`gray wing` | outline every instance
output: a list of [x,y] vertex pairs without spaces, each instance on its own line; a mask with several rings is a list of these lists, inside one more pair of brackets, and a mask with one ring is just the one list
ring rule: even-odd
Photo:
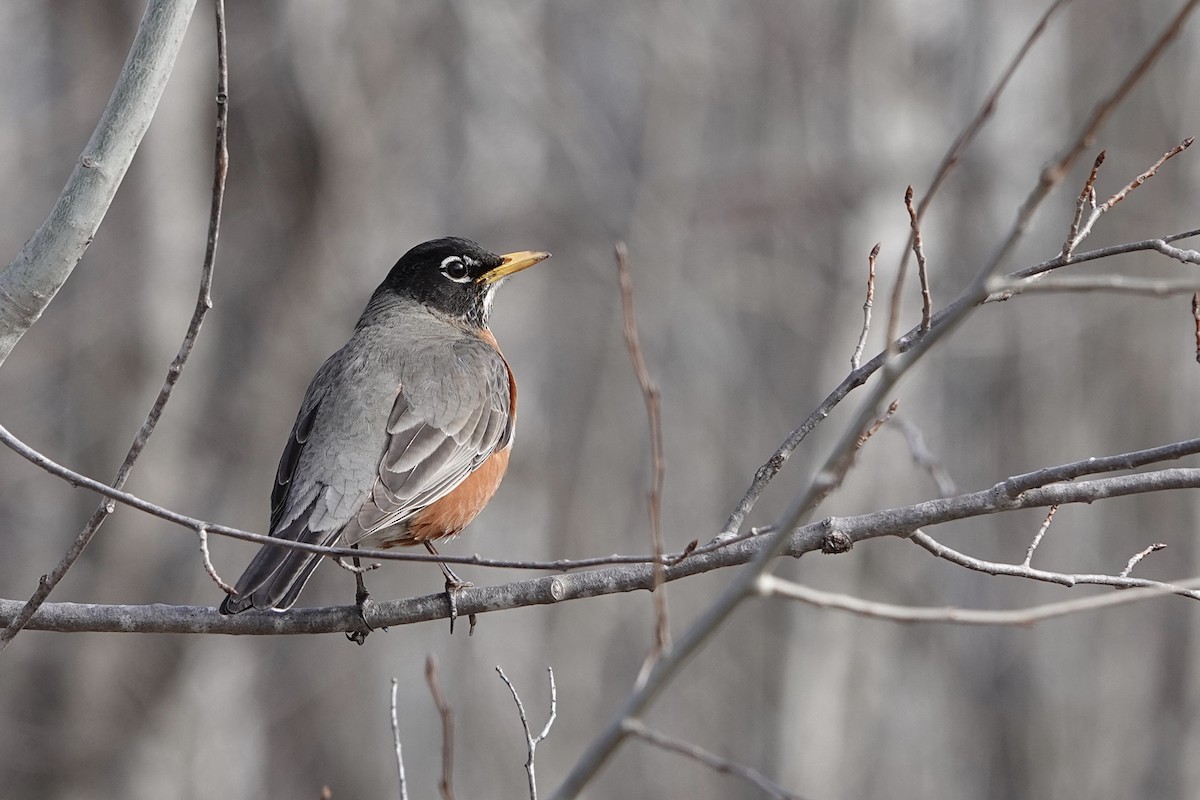
[[490,456],[511,444],[515,421],[511,415],[513,389],[507,364],[492,346],[473,338],[457,340],[444,355],[415,361],[405,375],[405,389],[397,398],[388,419],[386,447],[379,462],[378,476],[365,503],[345,532],[346,541],[352,543],[408,521],[413,515],[448,494]]
[[[370,533],[399,523],[452,490],[491,453],[508,445],[513,430],[508,369],[501,356],[486,343],[473,337],[429,341],[402,364],[388,358],[386,343],[357,336],[326,362],[310,384],[281,458],[271,497],[272,537],[330,546],[344,533],[346,543],[354,543]],[[320,561],[320,555],[269,546],[263,546],[236,584],[237,595],[225,598],[222,613],[236,613],[251,608],[289,608]]]

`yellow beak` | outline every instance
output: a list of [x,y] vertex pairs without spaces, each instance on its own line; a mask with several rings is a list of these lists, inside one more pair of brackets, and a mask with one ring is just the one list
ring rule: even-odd
[[478,278],[479,283],[492,284],[506,277],[536,264],[550,257],[551,253],[536,251],[519,251],[503,255],[501,264]]

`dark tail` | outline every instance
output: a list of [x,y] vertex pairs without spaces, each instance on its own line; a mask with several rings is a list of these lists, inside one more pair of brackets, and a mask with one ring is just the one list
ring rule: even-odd
[[[301,550],[265,545],[260,550],[237,581],[235,595],[227,596],[220,607],[220,613],[226,615],[238,614],[251,608],[265,610],[285,610],[291,607],[321,560],[320,555]],[[274,534],[277,538],[329,545],[336,539],[337,533],[315,535],[305,526],[309,515],[305,512],[290,526]],[[326,541],[315,541],[319,535]]]

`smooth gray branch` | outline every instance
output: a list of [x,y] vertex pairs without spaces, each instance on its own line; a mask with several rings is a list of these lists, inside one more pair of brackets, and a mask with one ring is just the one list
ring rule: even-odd
[[985,626],[1029,626],[1043,620],[1178,594],[1193,597],[1200,586],[1200,577],[1171,584],[1096,595],[1013,610],[982,610],[951,607],[940,608],[903,606],[868,600],[843,594],[828,592],[777,578],[771,574],[760,577],[759,590],[761,594],[796,600],[821,608],[846,611],[860,616],[900,623],[940,623]]
[[150,122],[166,85],[195,6],[195,0],[150,0],[108,103],[47,219],[26,243],[16,258],[0,274],[0,366],[26,331],[37,321],[83,256],[104,217]]
[[399,730],[397,707],[397,691],[398,683],[397,678],[392,677],[391,681],[390,704],[390,718],[393,737],[393,742],[398,774],[398,783],[400,800],[408,800],[406,778],[402,752],[402,745]]
[[527,760],[525,764],[531,800],[537,800],[536,769],[536,746],[547,737],[557,717],[557,690],[552,668],[547,668],[549,675],[550,707],[547,721],[539,733],[535,735],[531,732],[524,706],[516,689],[501,667],[497,666],[496,671],[509,690],[515,702],[527,745]]

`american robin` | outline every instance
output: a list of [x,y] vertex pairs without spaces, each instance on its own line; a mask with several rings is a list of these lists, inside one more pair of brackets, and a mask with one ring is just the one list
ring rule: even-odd
[[[506,472],[513,435],[517,402],[516,382],[488,324],[494,293],[506,277],[548,258],[550,253],[525,251],[496,256],[466,238],[444,238],[422,243],[404,254],[373,294],[347,343],[324,363],[309,384],[280,461],[272,493],[270,536],[315,544],[388,548],[421,544],[436,554],[432,542],[458,534],[488,503]],[[317,554],[267,545],[258,552],[220,608],[221,614],[236,614],[251,608],[284,610],[291,607],[322,558]],[[444,564],[453,617],[456,611],[452,588],[457,578]],[[368,598],[358,573],[360,610]]]

